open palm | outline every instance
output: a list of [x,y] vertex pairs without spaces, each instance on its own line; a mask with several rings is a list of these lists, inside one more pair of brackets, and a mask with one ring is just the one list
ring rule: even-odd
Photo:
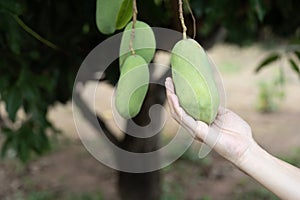
[[216,118],[212,124],[208,125],[201,121],[197,121],[187,114],[181,106],[180,106],[178,98],[175,93],[173,82],[171,78],[167,78],[165,84],[167,91],[167,95],[168,101],[173,118],[181,124],[185,128],[195,137],[200,141],[205,143],[215,150],[221,155],[227,159],[234,163],[238,162],[238,161],[247,150],[254,141],[252,137],[252,132],[250,126],[241,118],[233,112],[227,109],[220,107]]

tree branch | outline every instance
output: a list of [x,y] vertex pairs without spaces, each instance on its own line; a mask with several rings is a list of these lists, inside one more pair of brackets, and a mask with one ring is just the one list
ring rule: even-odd
[[[112,133],[107,126],[104,121],[100,116],[95,113],[92,112],[92,111],[87,105],[78,93],[76,92],[74,96],[73,95],[73,100],[80,110],[82,114],[95,129],[98,130],[100,124],[104,134],[111,142],[117,146],[120,146],[120,142]],[[95,117],[96,114],[96,119]],[[100,132],[99,130],[98,132]]]

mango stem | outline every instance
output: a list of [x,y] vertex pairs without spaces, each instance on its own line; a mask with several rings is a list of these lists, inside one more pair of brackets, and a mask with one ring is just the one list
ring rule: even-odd
[[137,7],[136,0],[133,0],[133,18],[132,29],[130,41],[129,47],[132,55],[136,54],[135,53],[133,46],[133,42],[135,34],[135,25],[137,20],[137,16],[138,12]]
[[181,22],[181,24],[183,31],[183,39],[186,39],[187,38],[186,33],[187,29],[184,21],[183,12],[183,4],[182,0],[178,0],[179,8],[179,18]]

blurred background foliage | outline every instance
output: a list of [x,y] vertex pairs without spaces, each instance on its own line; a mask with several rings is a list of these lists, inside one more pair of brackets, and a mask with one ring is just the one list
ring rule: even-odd
[[[66,103],[71,97],[73,84],[78,68],[85,57],[95,46],[108,37],[97,31],[95,19],[96,0],[62,0],[58,1],[50,0],[0,0],[0,98],[3,103],[3,108],[0,113],[0,121],[2,148],[2,156],[9,154],[16,156],[25,162],[35,154],[39,155],[52,148],[48,139],[58,132],[47,119],[47,113],[50,106],[57,102]],[[294,54],[293,59],[299,59],[300,27],[300,17],[299,13],[300,1],[296,0],[285,1],[281,0],[190,0],[190,4],[197,20],[197,40],[208,49],[220,39],[241,45],[246,45],[257,41],[272,38],[284,39],[286,45],[297,44],[289,53]],[[165,27],[181,31],[178,19],[177,0],[149,0],[147,1],[138,1],[139,19],[146,22],[152,26]],[[111,80],[117,80],[119,75],[116,67],[112,66],[106,77]],[[192,20],[186,8],[185,16],[189,31],[189,35],[192,35]],[[298,65],[291,61],[291,65],[296,73],[300,74]],[[263,61],[259,68],[266,66],[271,62]]]

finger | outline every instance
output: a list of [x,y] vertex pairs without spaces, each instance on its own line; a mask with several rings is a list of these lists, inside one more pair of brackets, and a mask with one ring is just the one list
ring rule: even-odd
[[172,115],[175,114],[173,103],[171,99],[171,95],[172,95],[170,91],[168,90],[166,90],[168,105],[169,105],[170,111]]
[[201,121],[197,121],[197,127],[195,131],[196,136],[199,140],[204,141],[205,141],[205,139],[207,136],[209,131],[209,127],[206,123]]
[[180,107],[179,102],[179,100],[176,94],[172,93],[171,95],[170,93],[170,97],[172,102],[174,106],[174,108],[179,107]]
[[174,108],[174,104],[172,100],[172,95],[176,95],[175,94],[168,90],[166,90],[167,95],[167,99],[170,111],[173,118],[179,123],[181,123],[181,121],[179,117],[177,115]]
[[184,109],[180,107],[179,102],[179,101],[176,95],[172,95],[171,97],[172,103],[173,101],[174,108],[176,115],[180,118],[181,122],[192,130],[195,131],[197,127],[197,122],[183,110]]
[[172,102],[171,99],[171,95],[175,93],[174,92],[172,89],[173,89],[172,84],[172,82],[170,82],[170,78],[167,78],[165,82],[166,91],[168,103],[172,114],[174,114],[173,110],[174,111],[173,107],[174,107]]
[[171,94],[167,94],[167,99],[170,111],[173,117],[175,114],[175,112],[173,103],[171,99]]
[[179,115],[176,111],[175,107],[177,106],[175,105],[179,105],[178,99],[176,95],[174,94],[170,94],[168,99],[169,99],[171,107],[170,110],[171,108],[171,112],[173,117],[178,123],[182,124],[182,115]]
[[174,85],[172,79],[169,77],[167,77],[165,83],[165,85],[167,89],[168,90],[173,93],[175,93]]

